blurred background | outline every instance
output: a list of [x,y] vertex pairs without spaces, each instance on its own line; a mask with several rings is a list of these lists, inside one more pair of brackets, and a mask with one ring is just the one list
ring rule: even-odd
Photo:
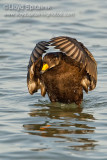
[[[41,159],[45,160],[49,159],[52,160],[56,159],[67,160],[71,159],[76,160],[92,160],[96,159],[105,160],[107,159],[107,85],[107,1],[102,2],[101,0],[94,1],[92,0],[65,0],[55,1],[43,0],[32,0],[30,1],[26,0],[20,1],[22,0],[0,0],[0,159],[3,160],[28,160]],[[91,51],[97,62],[98,66],[98,81],[96,89],[88,93],[89,94],[84,93],[84,100],[80,108],[73,104],[68,105],[59,103],[51,103],[47,95],[44,99],[40,94],[40,91],[32,96],[28,93],[26,81],[27,67],[30,55],[37,42],[41,40],[48,40],[55,36],[68,36],[74,38],[83,43]]]

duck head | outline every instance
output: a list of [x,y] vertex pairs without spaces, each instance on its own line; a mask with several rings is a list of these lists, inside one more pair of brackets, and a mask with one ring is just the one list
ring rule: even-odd
[[54,52],[56,53],[53,52],[51,53],[49,53],[44,56],[43,61],[43,66],[41,72],[42,73],[43,73],[52,68],[60,64],[61,59],[62,57],[62,53],[60,52]]

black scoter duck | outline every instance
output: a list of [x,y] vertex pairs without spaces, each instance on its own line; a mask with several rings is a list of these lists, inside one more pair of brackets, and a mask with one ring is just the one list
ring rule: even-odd
[[[28,89],[30,94],[32,94],[38,91],[38,89],[41,89],[41,94],[43,97],[47,93],[49,97],[52,102],[57,102],[70,103],[74,102],[79,105],[80,105],[83,99],[83,91],[84,89],[87,94],[89,90],[93,90],[96,86],[97,80],[97,64],[93,56],[87,48],[80,42],[79,42],[75,39],[68,37],[60,36],[62,37],[56,37],[46,42],[47,41],[42,41],[36,44],[36,45],[31,54],[28,67],[27,82]],[[59,49],[59,51],[57,52],[50,52],[46,53],[44,57],[42,59],[42,56],[50,46],[55,46],[55,49]]]

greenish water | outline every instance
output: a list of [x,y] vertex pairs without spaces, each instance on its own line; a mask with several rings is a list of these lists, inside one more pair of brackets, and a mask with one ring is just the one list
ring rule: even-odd
[[[74,1],[66,0],[56,1],[30,0],[32,1],[24,0],[11,0],[10,2],[6,0],[0,0],[0,160],[32,160],[36,159],[51,160],[57,159],[66,160],[92,160],[94,159],[107,160],[107,3],[99,0],[97,1]],[[46,40],[55,36],[59,36],[61,35],[73,37],[84,43],[93,54],[98,64],[98,81],[96,89],[89,93],[88,95],[84,93],[84,100],[80,108],[73,104],[68,105],[64,104],[50,102],[47,95],[45,98],[41,97],[40,92],[37,93],[32,96],[28,93],[26,81],[27,67],[30,54],[36,43],[41,40]],[[29,5],[42,7],[42,9],[32,11],[23,9],[19,12],[17,8],[12,10],[12,5],[17,6]],[[32,14],[42,14],[37,17]],[[68,12],[72,15],[67,17]],[[43,10],[44,5],[46,10]],[[61,16],[58,15],[60,11]],[[5,7],[9,7],[10,4],[10,9]],[[58,16],[55,16],[56,12]],[[14,14],[14,16],[10,15]]]

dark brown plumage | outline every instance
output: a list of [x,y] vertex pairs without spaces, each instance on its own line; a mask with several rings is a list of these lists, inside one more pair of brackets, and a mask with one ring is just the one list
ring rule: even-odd
[[[96,87],[97,79],[97,65],[95,60],[91,53],[88,50],[83,44],[74,39],[67,37],[55,37],[57,38],[53,38],[48,42],[43,41],[38,43],[31,54],[29,63],[28,68],[27,83],[30,94],[32,94],[38,90],[39,89],[41,89],[41,95],[44,96],[47,92],[51,102],[56,101],[60,102],[69,103],[75,102],[77,104],[81,104],[81,102],[83,98],[83,88],[88,94],[88,90],[92,90]],[[46,54],[42,61],[42,54],[48,49],[47,46],[55,46],[56,49],[60,49],[61,52],[51,52]]]

